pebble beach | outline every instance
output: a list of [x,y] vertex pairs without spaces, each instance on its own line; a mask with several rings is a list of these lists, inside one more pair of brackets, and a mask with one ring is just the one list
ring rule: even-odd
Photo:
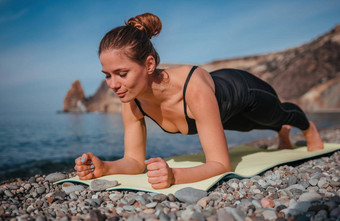
[[[164,220],[192,220],[207,221],[233,220],[237,221],[248,220],[302,221],[307,220],[340,220],[340,151],[328,155],[298,163],[279,166],[271,169],[257,176],[247,179],[238,179],[222,180],[208,191],[197,190],[192,188],[183,189],[173,194],[168,195],[144,192],[130,191],[105,191],[102,183],[90,187],[86,185],[69,183],[54,185],[53,182],[75,176],[75,172],[58,172],[50,174],[38,174],[29,178],[18,178],[1,182],[0,189],[0,220],[117,220],[139,221]],[[325,143],[340,143],[340,126],[321,130],[320,134]],[[258,148],[271,148],[277,143],[277,138],[268,138],[248,143]],[[301,133],[290,136],[293,143],[303,143]]]

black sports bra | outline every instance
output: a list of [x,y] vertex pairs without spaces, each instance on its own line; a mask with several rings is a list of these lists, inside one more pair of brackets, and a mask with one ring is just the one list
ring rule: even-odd
[[[188,126],[188,134],[196,134],[197,132],[196,124],[194,119],[188,117],[187,113],[185,96],[186,92],[187,86],[192,75],[197,66],[193,66],[188,75],[183,88],[183,96],[184,112],[185,116]],[[139,109],[142,113],[143,115],[148,117],[155,122],[158,126],[162,128],[163,131],[174,134],[176,133],[180,133],[179,131],[177,132],[170,132],[164,129],[152,118],[144,112],[139,101],[136,99],[134,99],[134,100],[137,105]]]

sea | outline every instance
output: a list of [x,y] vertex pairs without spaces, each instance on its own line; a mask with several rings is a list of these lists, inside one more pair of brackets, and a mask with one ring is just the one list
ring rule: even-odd
[[[18,177],[24,178],[32,176],[36,174],[46,174],[54,172],[69,172],[74,171],[73,167],[75,166],[74,160],[84,153],[91,152],[103,160],[115,160],[121,158],[124,152],[124,130],[120,114],[85,113],[83,114],[69,114],[53,112],[44,112],[42,113],[33,112],[29,113],[0,113],[0,181]],[[164,132],[151,120],[147,120],[147,148],[146,152],[147,158],[154,157],[160,157],[164,158],[174,156],[202,152],[198,135],[168,134]],[[262,138],[276,136],[275,132],[268,130],[254,130],[250,132],[225,131],[229,148]],[[320,113],[318,114],[307,114],[309,118],[315,122],[318,128],[323,128],[338,125],[340,125],[340,113]],[[293,128],[292,133],[296,133],[300,131]]]

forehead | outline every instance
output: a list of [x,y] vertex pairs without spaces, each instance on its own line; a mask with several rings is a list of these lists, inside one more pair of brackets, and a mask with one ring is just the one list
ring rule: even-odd
[[115,50],[106,50],[101,53],[99,57],[100,60],[103,66],[103,64],[116,63],[127,62],[132,61],[126,55],[123,50],[113,49]]

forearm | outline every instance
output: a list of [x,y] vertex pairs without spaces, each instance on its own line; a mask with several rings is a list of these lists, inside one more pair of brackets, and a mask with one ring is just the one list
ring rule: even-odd
[[144,172],[145,166],[144,164],[140,163],[136,160],[132,158],[125,157],[115,161],[104,161],[104,175],[121,174],[139,174]]
[[223,165],[222,163],[214,162],[206,162],[208,163],[199,166],[187,168],[172,168],[172,171],[174,175],[174,183],[172,184],[179,184],[195,182],[203,180],[230,171],[230,166],[228,165]]

